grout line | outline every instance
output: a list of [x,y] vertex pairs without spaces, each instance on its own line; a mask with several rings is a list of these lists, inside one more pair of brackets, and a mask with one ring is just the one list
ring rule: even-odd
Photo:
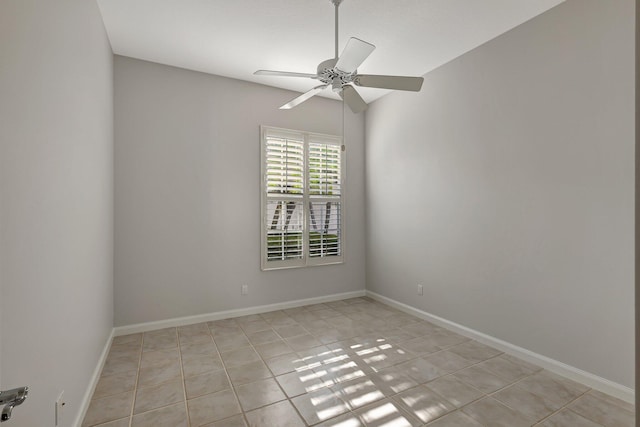
[[[215,340],[213,332],[209,326],[209,322],[204,322],[206,324],[217,352],[219,358],[223,365],[223,369],[227,378],[230,388],[233,393],[235,397],[241,412],[242,417],[246,425],[249,425],[244,409],[243,409],[236,391],[233,382],[232,382],[228,372],[226,363],[222,357],[222,353],[219,348]],[[243,334],[244,336],[244,331],[240,328]],[[245,337],[248,342],[248,338],[245,335]]]
[[140,373],[142,357],[143,352],[144,348],[144,339],[146,335],[142,334],[141,338],[139,355],[138,366],[136,373],[136,379],[134,383],[132,403],[129,419],[129,427],[132,427],[134,409],[135,407],[139,379],[140,377]]
[[186,413],[187,427],[191,426],[190,416],[189,411],[186,393],[186,387],[183,364],[181,343],[180,339],[180,335],[176,326],[177,348],[178,356],[179,360],[181,377],[182,391],[183,389],[184,404]]
[[[571,400],[567,403],[558,409],[542,419],[536,422],[536,425],[542,423],[548,419],[561,411],[565,409],[570,410],[569,405],[581,398],[592,390],[590,387],[589,389],[575,398]],[[588,419],[596,424],[600,424],[583,415],[579,414],[578,415],[584,417],[582,418]]]

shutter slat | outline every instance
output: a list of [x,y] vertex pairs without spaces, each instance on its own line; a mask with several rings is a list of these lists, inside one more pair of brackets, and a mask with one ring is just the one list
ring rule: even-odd
[[312,196],[316,195],[331,196],[340,196],[341,192],[341,161],[340,163],[341,150],[340,146],[332,144],[327,144],[312,142],[309,145],[308,169],[309,167],[309,194]]
[[312,202],[309,202],[309,257],[318,257],[341,256],[342,252],[341,243],[341,227],[342,215],[340,202]]

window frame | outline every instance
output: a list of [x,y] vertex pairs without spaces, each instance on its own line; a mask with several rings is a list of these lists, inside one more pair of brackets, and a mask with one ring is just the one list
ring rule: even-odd
[[[339,136],[260,125],[260,147],[261,181],[260,185],[261,201],[260,228],[261,270],[265,271],[326,265],[344,264],[345,252],[345,171],[346,159],[343,138]],[[300,259],[267,261],[267,202],[276,200],[289,201],[302,201],[303,212],[302,255]],[[267,192],[267,140],[269,136],[303,140],[303,191],[301,196],[288,194],[281,194],[269,196]],[[310,257],[310,241],[309,237],[310,229],[310,202],[338,202],[340,207],[339,224],[339,235],[340,255]],[[310,179],[309,156],[309,143],[318,143],[339,146],[340,158],[340,193],[338,197],[334,196],[310,195],[309,184]]]

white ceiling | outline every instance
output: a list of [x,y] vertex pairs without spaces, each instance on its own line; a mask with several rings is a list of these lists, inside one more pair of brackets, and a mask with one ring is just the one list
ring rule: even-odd
[[[255,76],[251,74],[258,69],[266,69],[314,73],[318,63],[334,56],[334,8],[330,0],[98,0],[113,51],[117,54],[174,66],[304,92],[318,83],[312,79]],[[353,35],[378,47],[357,71],[369,74],[422,75],[551,8],[565,0],[344,0],[340,8],[340,30],[339,51]],[[357,88],[368,103],[389,92],[381,89]],[[332,91],[323,91],[324,96],[333,96]]]

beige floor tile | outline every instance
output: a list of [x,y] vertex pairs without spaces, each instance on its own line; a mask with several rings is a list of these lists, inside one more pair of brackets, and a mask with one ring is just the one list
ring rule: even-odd
[[183,384],[181,378],[173,381],[167,382],[157,386],[137,389],[134,410],[134,414],[140,413],[181,402],[185,400]]
[[130,355],[122,356],[109,355],[106,361],[102,371],[102,376],[109,376],[117,374],[126,373],[131,371],[135,371],[139,368],[140,357],[139,353],[135,353]]
[[177,336],[175,329],[171,332],[167,331],[167,332],[161,334],[145,333],[143,337],[143,352],[152,351],[177,347],[178,343]]
[[488,360],[477,365],[487,369],[502,378],[510,382],[514,382],[526,377],[540,370],[540,368],[535,367],[535,366],[508,356],[506,355],[502,355]]
[[471,340],[466,337],[450,331],[440,328],[431,333],[424,337],[426,339],[431,343],[441,348],[445,348],[453,346]]
[[406,390],[417,386],[419,384],[406,374],[392,367],[377,372],[367,373],[367,378],[373,382],[376,386],[385,396],[389,397]]
[[588,394],[605,401],[611,404],[615,405],[632,412],[635,412],[635,405],[606,394],[596,390],[591,389]]
[[252,345],[256,346],[262,344],[266,344],[272,342],[281,340],[280,336],[272,329],[247,334],[247,336]]
[[188,409],[192,426],[200,426],[208,423],[212,423],[241,413],[241,408],[234,394],[231,390],[226,390],[211,394],[188,400]]
[[216,336],[214,339],[215,343],[218,348],[219,352],[224,352],[252,346],[251,344],[246,336],[242,333],[233,333],[235,334]]
[[402,410],[397,403],[389,399],[385,399],[359,409],[352,413],[358,415],[360,419],[366,427],[384,427],[388,426],[399,427],[417,427],[422,424],[419,420]]
[[243,365],[261,360],[261,359],[257,352],[253,348],[249,347],[220,353],[221,358],[224,362],[227,369],[238,366]]
[[204,342],[199,342],[182,344],[180,347],[181,356],[183,360],[182,361],[207,355],[212,355],[219,356],[216,346],[213,342],[206,341]]
[[192,399],[207,394],[213,393],[231,388],[231,385],[228,379],[227,374],[224,370],[219,370],[187,378],[184,379],[185,388],[187,399]]
[[228,368],[227,372],[234,386],[248,383],[267,378],[272,377],[271,371],[267,367],[262,360],[244,365]]
[[256,332],[263,331],[272,329],[270,325],[266,322],[260,318],[258,320],[246,323],[240,325],[243,330],[246,334],[250,334]]
[[408,331],[417,335],[418,336],[423,336],[433,332],[437,327],[429,322],[423,321],[415,322],[407,325],[400,326],[401,329]]
[[117,374],[110,376],[101,377],[97,385],[92,398],[95,399],[115,394],[119,394],[125,392],[133,390],[137,379],[137,371],[131,371],[125,373]]
[[290,400],[308,424],[312,425],[324,421],[342,414],[348,412],[349,409],[346,403],[339,399],[334,392],[327,388],[324,388],[317,391],[299,396]]
[[179,362],[171,360],[164,363],[159,363],[149,367],[140,369],[138,380],[138,387],[144,387],[156,385],[181,377],[181,370]]
[[181,345],[189,343],[202,342],[207,342],[213,339],[209,332],[206,333],[191,333],[183,334],[178,336],[179,340],[179,344]]
[[130,423],[130,419],[128,416],[127,418],[123,418],[119,420],[109,422],[102,424],[97,425],[96,427],[129,427]]
[[330,308],[329,308],[318,310],[312,313],[322,319],[326,319],[333,318],[340,315],[341,314],[337,311]]
[[250,427],[263,427],[267,426],[290,427],[303,427],[305,424],[289,401],[283,401],[253,411],[247,412],[246,417]]
[[116,358],[139,358],[142,351],[142,347],[141,344],[123,344],[119,345],[112,345],[109,351],[107,359],[108,360]]
[[296,323],[296,324],[281,326],[277,326],[274,328],[280,337],[285,338],[289,338],[297,336],[304,335],[308,334],[308,331],[304,328]]
[[246,427],[247,425],[242,415],[237,415],[232,417],[209,424],[203,427]]
[[94,426],[103,423],[120,419],[130,415],[133,402],[133,392],[127,392],[92,400],[90,404],[83,422],[81,426],[85,427]]
[[316,425],[313,427],[365,427],[365,424],[363,423],[358,415],[352,412],[349,412]]
[[588,419],[608,427],[633,427],[635,423],[634,413],[623,408],[591,395],[587,394],[578,399],[569,406],[569,409]]
[[401,343],[402,348],[406,349],[418,356],[423,356],[437,352],[442,349],[424,337],[418,337],[405,341]]
[[259,314],[254,314],[250,315],[247,315],[235,318],[236,322],[241,325],[244,325],[249,323],[263,320],[262,316]]
[[521,414],[508,407],[496,400],[490,397],[486,397],[482,399],[464,407],[462,411],[476,421],[485,426],[498,427],[527,427],[533,423]]
[[[237,324],[220,324],[218,325],[209,323],[209,327],[211,333],[214,338],[225,335],[241,334],[244,333],[241,327]],[[216,323],[218,322],[213,322]]]
[[385,338],[391,342],[400,344],[404,341],[413,339],[421,336],[413,332],[407,331],[400,328],[395,327],[383,332],[382,334]]
[[265,319],[266,322],[270,324],[272,328],[275,328],[284,326],[293,325],[297,324],[297,323],[294,319],[289,316],[285,314],[285,315],[275,318],[269,319]]
[[475,365],[453,374],[456,378],[470,385],[486,394],[493,392],[505,387],[511,383],[499,377],[490,371],[477,365]]
[[286,373],[293,372],[299,370],[307,370],[304,361],[295,353],[290,353],[266,359],[265,358],[265,362],[274,375],[281,375]]
[[475,341],[468,341],[449,348],[448,350],[470,361],[475,363],[483,361],[499,355],[503,352]]
[[187,417],[185,403],[180,403],[132,416],[132,427],[187,427]]
[[419,384],[425,383],[433,380],[443,375],[443,373],[432,364],[423,359],[415,359],[399,365],[396,368],[407,375]]
[[305,363],[310,364],[318,362],[321,362],[325,359],[333,356],[335,354],[325,345],[320,345],[318,346],[301,350],[297,350],[296,352],[301,358]]
[[452,373],[466,368],[470,366],[474,363],[452,352],[446,350],[423,357],[423,359],[435,366],[444,373]]
[[112,341],[112,345],[131,344],[142,345],[142,333],[135,333],[137,334],[132,334],[114,337]]
[[295,351],[305,350],[308,349],[313,348],[317,346],[322,345],[322,343],[310,334],[305,334],[307,335],[302,335],[285,339],[286,343]]
[[242,385],[235,388],[241,407],[245,412],[275,403],[286,399],[285,395],[282,391],[278,384],[273,378],[270,378]]
[[568,409],[563,409],[542,422],[539,426],[542,427],[603,427],[600,425],[587,419]]
[[343,315],[321,320],[317,322],[312,322],[311,321],[312,325],[318,324],[325,329],[334,328],[351,328],[357,325],[355,321]]
[[515,384],[491,396],[500,401],[506,405],[517,410],[532,421],[539,421],[548,416],[560,408],[561,406],[552,400],[534,394],[521,388]]
[[206,322],[202,322],[200,323],[182,326],[179,326],[177,329],[179,335],[185,335],[205,333],[209,333],[209,329]]
[[386,397],[378,387],[370,380],[366,377],[362,377],[351,381],[340,383],[331,387],[331,390],[342,400],[348,404],[350,409],[353,410],[370,404]]
[[346,360],[340,363],[325,364],[313,369],[313,371],[317,374],[318,378],[326,384],[332,383],[336,384],[353,380],[366,376],[366,372],[352,360]]
[[185,378],[202,374],[203,373],[211,371],[215,371],[224,369],[221,359],[216,355],[207,355],[209,356],[204,356],[187,359],[182,361],[183,372]]
[[279,339],[277,341],[265,344],[260,345],[256,345],[254,348],[260,355],[263,359],[266,359],[285,354],[292,353],[293,351],[283,340]]
[[393,397],[392,400],[397,403],[400,408],[406,412],[417,418],[423,423],[427,423],[436,419],[457,408],[450,403],[443,397],[437,394],[424,386],[420,386],[401,393]]
[[292,372],[284,374],[275,378],[289,398],[314,391],[325,386],[325,384],[320,380],[315,372],[311,370],[304,370],[306,371]]
[[484,394],[477,389],[457,379],[453,375],[449,375],[437,379],[426,384],[426,387],[443,397],[450,403],[459,408],[473,401],[480,399]]
[[427,427],[483,427],[483,426],[459,410],[442,417],[428,424],[427,423]]
[[180,354],[177,347],[163,350],[150,351],[142,353],[140,368],[144,368],[159,364],[165,364],[171,362],[179,362]]
[[524,379],[518,383],[519,387],[538,395],[544,397],[553,401],[561,406],[566,404],[573,400],[590,389],[587,387],[570,380],[551,373],[547,371],[541,371]]
[[334,328],[330,328],[319,331],[312,331],[312,333],[322,344],[327,344],[339,341],[348,338],[349,334],[346,334],[342,331],[338,329]]

